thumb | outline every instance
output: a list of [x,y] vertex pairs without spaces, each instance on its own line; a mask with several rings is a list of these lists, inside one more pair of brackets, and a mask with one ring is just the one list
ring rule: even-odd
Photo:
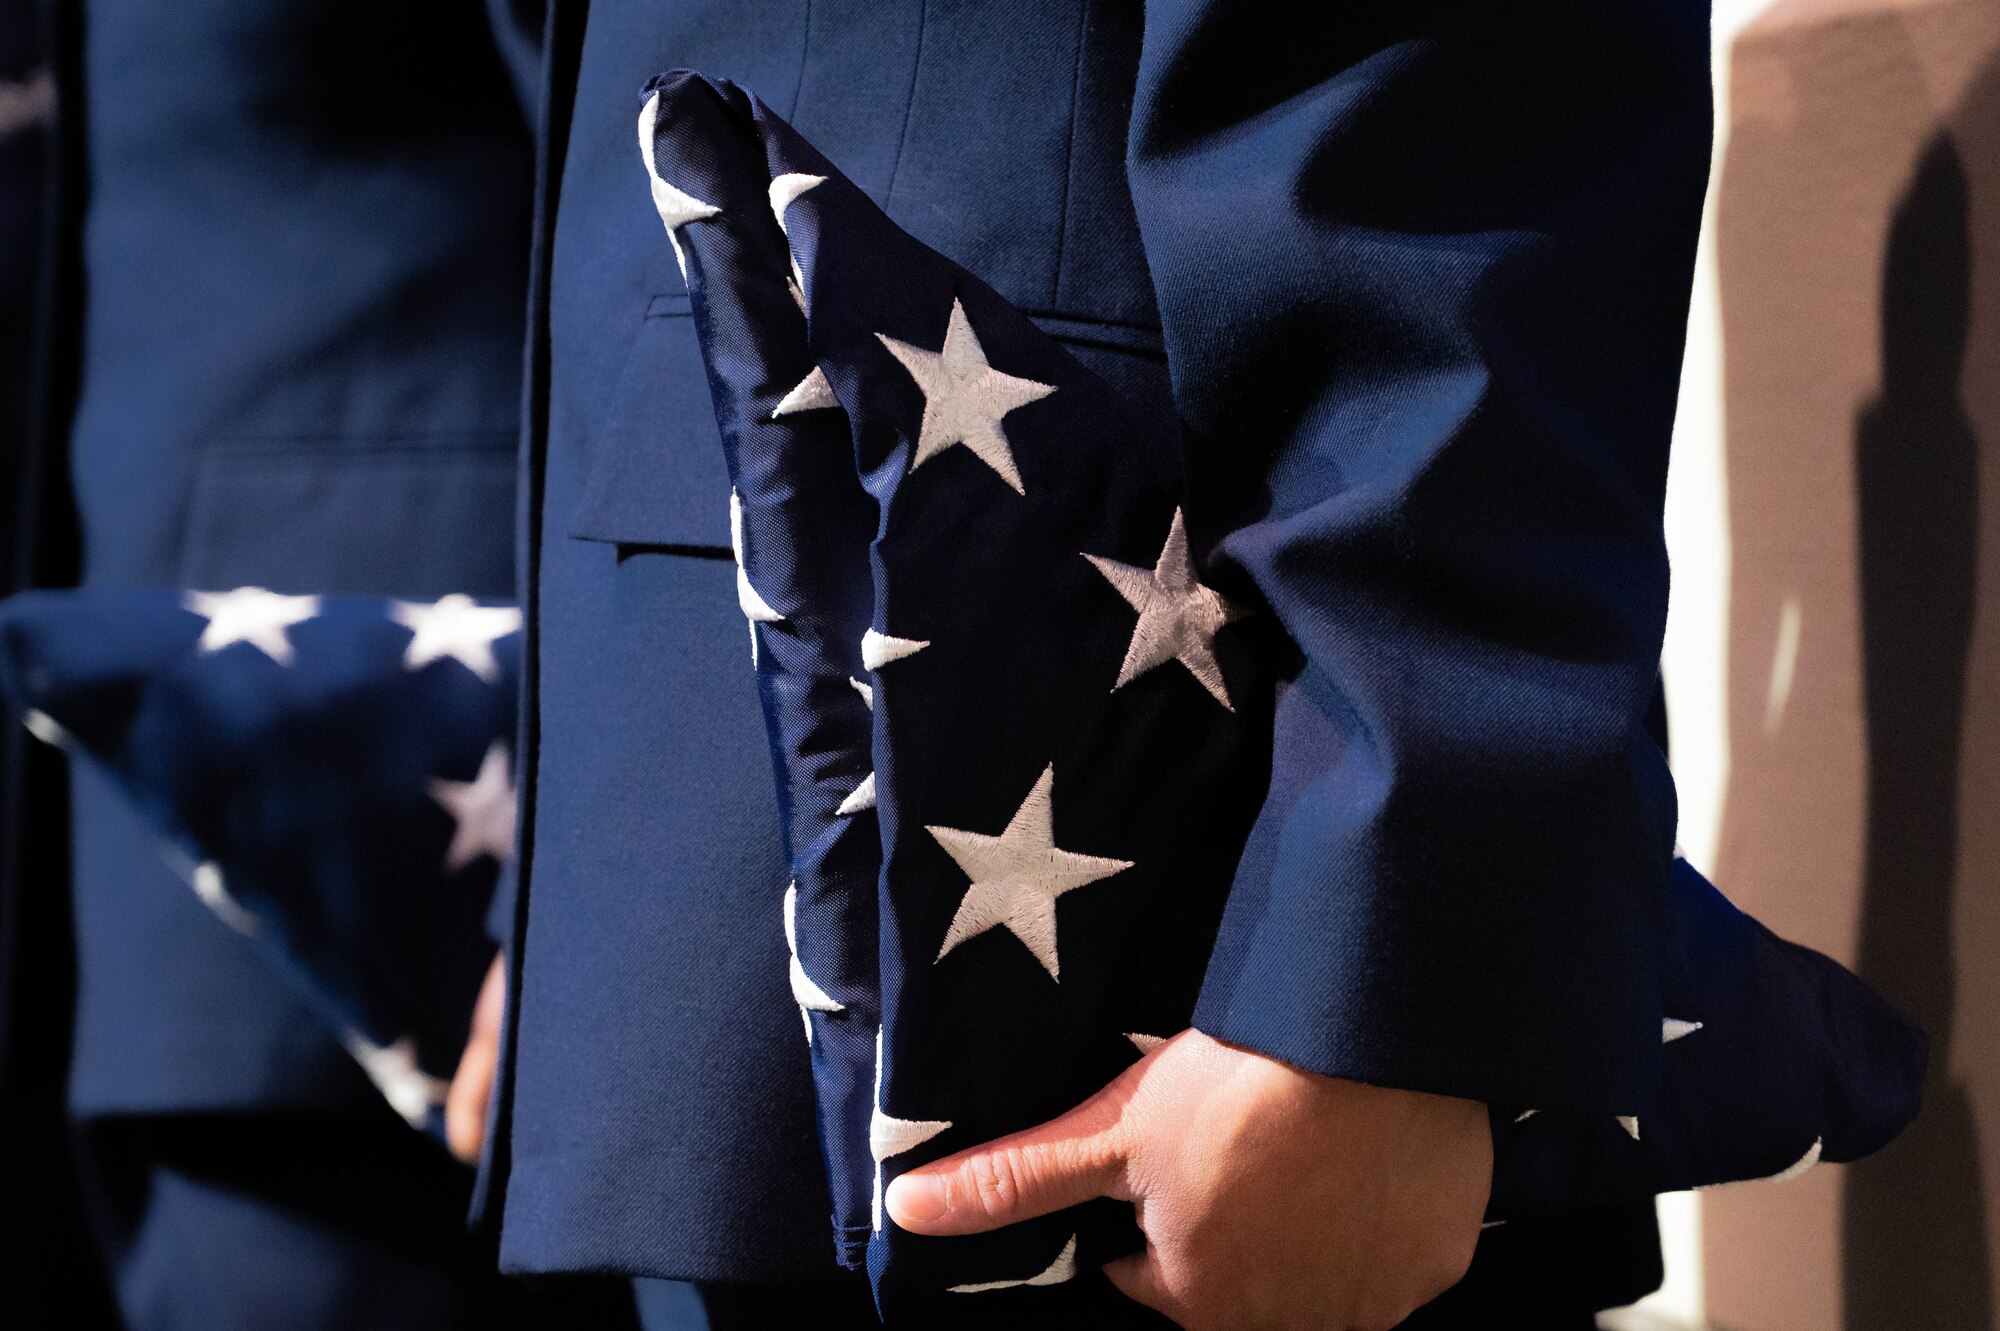
[[483,1146],[487,1114],[497,1066],[500,1030],[505,1002],[505,957],[496,955],[483,983],[475,1005],[468,1041],[450,1086],[445,1107],[446,1140],[452,1153],[467,1163],[476,1163]]
[[895,1178],[883,1199],[891,1218],[904,1229],[925,1235],[946,1236],[980,1233],[1073,1206],[1100,1196],[1132,1199],[1125,1182],[1129,1129],[1127,1114],[1134,1083],[1128,1073],[1073,1110],[1043,1124],[958,1153]]

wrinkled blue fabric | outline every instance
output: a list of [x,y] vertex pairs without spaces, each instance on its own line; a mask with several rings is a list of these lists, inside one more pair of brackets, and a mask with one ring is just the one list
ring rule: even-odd
[[[1135,615],[1085,554],[1151,569],[1177,512],[1199,498],[1186,461],[1198,449],[1179,420],[1129,401],[976,277],[908,236],[758,98],[725,81],[677,71],[647,85],[641,147],[665,182],[719,211],[676,227],[729,474],[741,500],[740,560],[758,685],[768,723],[793,886],[797,967],[839,1007],[806,1013],[840,1257],[867,1265],[886,1313],[968,1286],[1059,1275],[1071,1240],[1078,1264],[1099,1264],[1137,1244],[1128,1208],[1105,1201],[972,1238],[923,1239],[871,1215],[885,1179],[907,1168],[1052,1117],[1084,1099],[1141,1056],[1131,1035],[1166,1036],[1206,1021],[1216,974],[1237,974],[1260,946],[1258,913],[1279,909],[1241,882],[1239,867],[1272,790],[1277,716],[1314,667],[1288,632],[1287,577],[1258,578],[1255,557],[1207,559],[1201,579],[1252,613],[1214,637],[1231,707],[1173,660],[1119,685]],[[1624,1004],[1647,1009],[1646,1051],[1578,1046],[1550,1104],[1493,1098],[1497,1156],[1490,1216],[1505,1221],[1780,1172],[1803,1161],[1852,1159],[1885,1143],[1916,1112],[1924,1037],[1833,961],[1775,938],[1661,847],[1664,918]],[[1053,769],[1056,846],[1131,864],[1058,900],[1059,975],[1001,927],[941,947],[969,884],[930,828],[999,834],[1043,772]],[[958,301],[991,366],[1055,390],[1004,417],[1022,494],[963,445],[912,464],[926,398],[881,337],[936,350]],[[1592,1085],[1595,1059],[1637,1066],[1657,1057],[1660,1073],[1603,1104],[1562,1099],[1563,1088]],[[1227,1005],[1228,1036],[1283,1057],[1288,1012]],[[868,1147],[877,1114],[949,1126],[877,1164]],[[870,673],[859,650],[868,629],[928,644]],[[817,369],[839,405],[774,417],[779,402]],[[780,227],[767,190],[792,172],[825,178],[792,201]],[[871,771],[878,801],[872,811],[839,810]],[[1507,842],[1488,847],[1498,891],[1519,852]],[[1477,669],[1500,671],[1517,649],[1494,643]],[[1327,927],[1367,935],[1368,922],[1334,914]]]

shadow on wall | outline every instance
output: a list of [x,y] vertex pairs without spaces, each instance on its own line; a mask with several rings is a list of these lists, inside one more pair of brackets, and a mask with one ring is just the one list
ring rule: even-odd
[[[1971,193],[1954,128],[1929,143],[1893,216],[1885,252],[1881,301],[1881,393],[1856,420],[1854,461],[1863,696],[1868,764],[1858,972],[1931,1033],[1933,1047],[1923,1113],[1897,1143],[1851,1169],[1842,1201],[1844,1325],[1851,1331],[1915,1328],[1984,1331],[1993,1325],[1993,1294],[1979,1148],[1971,1095],[1953,1074],[1952,1037],[1958,1018],[1954,914],[1961,876],[1961,775],[1970,742],[1966,701],[1978,583],[1981,449],[1962,390],[1972,303]],[[1951,122],[2000,115],[2000,76],[1988,69]],[[2000,252],[2000,233],[1980,240]]]
[[1703,1201],[1704,1290],[1711,1321],[1744,1331],[1999,1331],[1994,1286],[2000,1266],[2000,5],[1990,0],[1781,0],[1732,46],[1727,144],[1714,215],[1722,337],[1730,555],[1727,662],[1729,775],[1715,871],[1732,896],[1782,934],[1839,957],[1929,1032],[1933,1043],[1924,1111],[1901,1138],[1872,1159],[1785,1183],[1712,1192]]

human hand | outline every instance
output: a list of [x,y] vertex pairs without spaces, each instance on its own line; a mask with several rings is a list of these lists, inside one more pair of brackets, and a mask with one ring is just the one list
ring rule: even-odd
[[891,1219],[909,1231],[933,1235],[975,1234],[1103,1196],[1133,1201],[1148,1247],[1103,1268],[1120,1291],[1195,1331],[1378,1331],[1395,1325],[1463,1277],[1475,1247],[1491,1181],[1492,1146],[1486,1108],[1475,1101],[1375,1087],[1310,1073],[1190,1030],[1163,1044],[1082,1105],[1048,1123],[945,1158],[893,1180],[884,1200]]
[[504,954],[496,954],[482,984],[474,1009],[467,1043],[449,1089],[445,1107],[446,1141],[452,1153],[466,1163],[477,1163],[484,1143],[488,1110],[498,1061],[500,1035],[506,996]]

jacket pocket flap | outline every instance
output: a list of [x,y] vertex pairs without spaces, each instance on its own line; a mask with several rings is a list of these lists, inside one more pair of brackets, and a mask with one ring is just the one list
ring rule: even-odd
[[623,366],[607,413],[592,439],[588,477],[568,533],[574,538],[630,546],[728,548],[728,475],[687,296],[653,296]]

